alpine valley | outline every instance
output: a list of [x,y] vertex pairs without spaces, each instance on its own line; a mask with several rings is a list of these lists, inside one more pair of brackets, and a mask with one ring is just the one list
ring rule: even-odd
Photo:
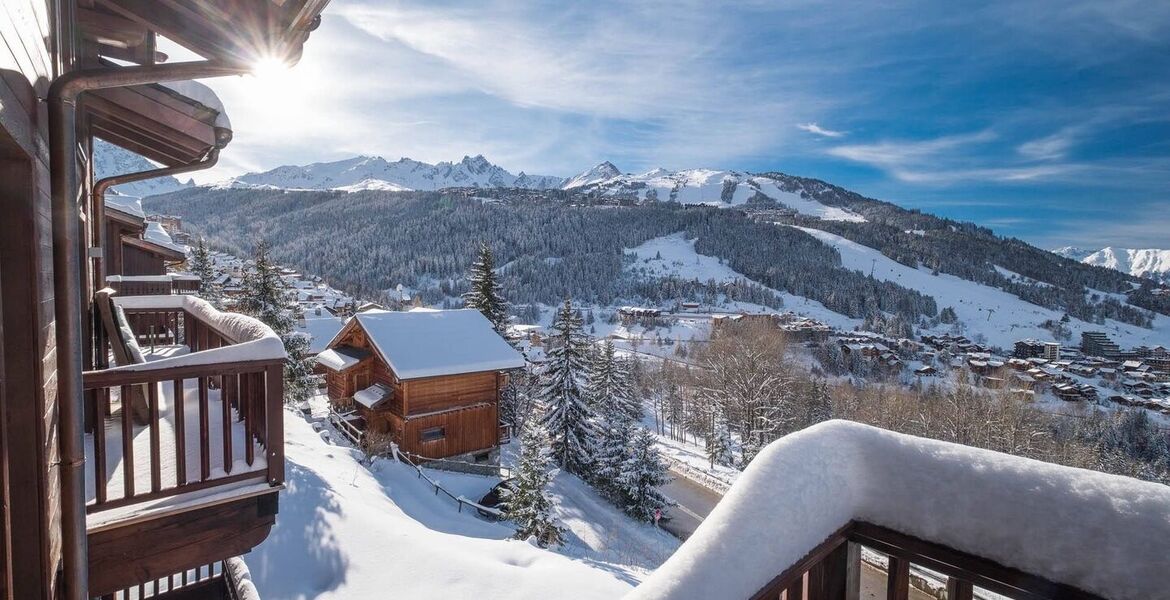
[[669,308],[691,299],[716,310],[791,310],[843,328],[862,327],[891,334],[959,332],[1001,349],[1024,337],[1077,339],[1083,330],[1103,330],[1123,346],[1170,343],[1170,301],[1155,281],[1120,267],[1123,261],[1100,261],[1048,252],[973,223],[957,222],[866,197],[823,181],[784,174],[701,169],[628,174],[607,161],[570,178],[514,174],[478,156],[440,164],[366,157],[247,174],[218,184],[183,188],[145,200],[147,211],[182,216],[186,228],[218,247],[243,257],[258,238],[269,241],[276,260],[322,276],[332,285],[372,299],[406,291],[432,305],[455,305],[467,285],[463,279],[481,241],[494,248],[506,297],[521,317],[533,318],[567,297],[598,308],[635,304]]

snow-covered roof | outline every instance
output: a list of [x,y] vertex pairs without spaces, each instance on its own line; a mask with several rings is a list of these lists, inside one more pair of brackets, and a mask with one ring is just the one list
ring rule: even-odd
[[308,352],[314,354],[322,352],[341,329],[344,325],[344,319],[325,313],[319,316],[306,314],[304,327],[298,326],[298,330],[305,332],[310,336],[310,344]]
[[154,221],[147,221],[145,229],[143,233],[143,239],[160,246],[186,255],[188,249],[186,246],[175,243],[168,232],[162,227],[161,223]]
[[136,196],[120,195],[110,193],[105,196],[104,204],[106,208],[120,212],[127,215],[141,219],[145,219],[145,213],[142,207],[140,198]]
[[390,398],[393,392],[392,389],[380,383],[376,383],[372,385],[356,392],[353,397],[354,401],[370,409],[374,409],[377,405]]
[[407,379],[518,368],[524,367],[524,358],[492,329],[490,322],[478,311],[473,309],[397,312],[373,312],[359,313],[355,317],[399,379]]
[[196,81],[185,80],[169,82],[160,85],[188,98],[200,103],[218,113],[213,127],[231,129],[231,124],[222,101],[209,87]]
[[335,371],[343,371],[356,365],[363,359],[369,356],[369,352],[365,350],[348,346],[337,346],[320,352],[317,356],[317,360],[318,364]]
[[763,450],[687,542],[626,599],[748,598],[851,520],[861,520],[919,537],[1060,583],[1117,600],[1164,597],[1165,557],[1170,551],[1170,487],[1129,478],[1051,464],[970,447],[899,434],[851,422],[829,421],[786,436]]

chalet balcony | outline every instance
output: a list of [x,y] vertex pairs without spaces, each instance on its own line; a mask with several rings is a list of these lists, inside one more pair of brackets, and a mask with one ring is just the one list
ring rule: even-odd
[[184,294],[193,294],[199,291],[201,284],[199,277],[192,275],[168,274],[164,275],[143,275],[137,276],[113,275],[106,278],[106,284],[121,297]]
[[[1130,600],[1166,597],[1165,550],[1170,534],[1170,488],[1158,484],[905,435],[845,421],[829,421],[789,435],[765,448],[687,542],[626,598],[683,600],[713,598],[848,600],[858,598],[862,587],[890,600],[931,597],[964,600],[979,598],[1048,599],[1112,598]],[[929,594],[911,584],[915,578],[928,583]]]
[[248,316],[220,312],[201,299],[185,295],[133,296],[112,299],[99,293],[99,302],[113,302],[102,311],[116,367],[84,373],[87,402],[86,487],[91,591],[95,595],[111,593],[247,552],[266,537],[277,513],[277,495],[284,481],[282,403],[283,343],[269,328]]

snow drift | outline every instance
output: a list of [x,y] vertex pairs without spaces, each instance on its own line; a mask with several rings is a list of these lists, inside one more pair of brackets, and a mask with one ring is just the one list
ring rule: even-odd
[[1170,554],[1170,488],[1158,484],[1041,462],[960,445],[924,439],[845,421],[829,421],[790,435],[769,445],[751,464],[723,500],[685,545],[626,598],[747,598],[852,519],[871,522],[1113,599],[1159,598],[1165,591],[1164,557]]

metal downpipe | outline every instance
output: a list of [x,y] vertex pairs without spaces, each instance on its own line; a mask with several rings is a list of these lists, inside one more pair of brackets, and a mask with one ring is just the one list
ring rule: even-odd
[[77,167],[78,135],[76,127],[78,99],[85,91],[133,85],[241,74],[247,72],[247,67],[209,61],[76,70],[57,77],[49,88],[48,103],[54,297],[57,363],[57,394],[60,428],[60,472],[62,509],[63,599],[84,600],[88,597],[88,574],[84,474],[84,418],[82,368],[82,273],[78,245],[80,238],[80,200],[82,193]]

